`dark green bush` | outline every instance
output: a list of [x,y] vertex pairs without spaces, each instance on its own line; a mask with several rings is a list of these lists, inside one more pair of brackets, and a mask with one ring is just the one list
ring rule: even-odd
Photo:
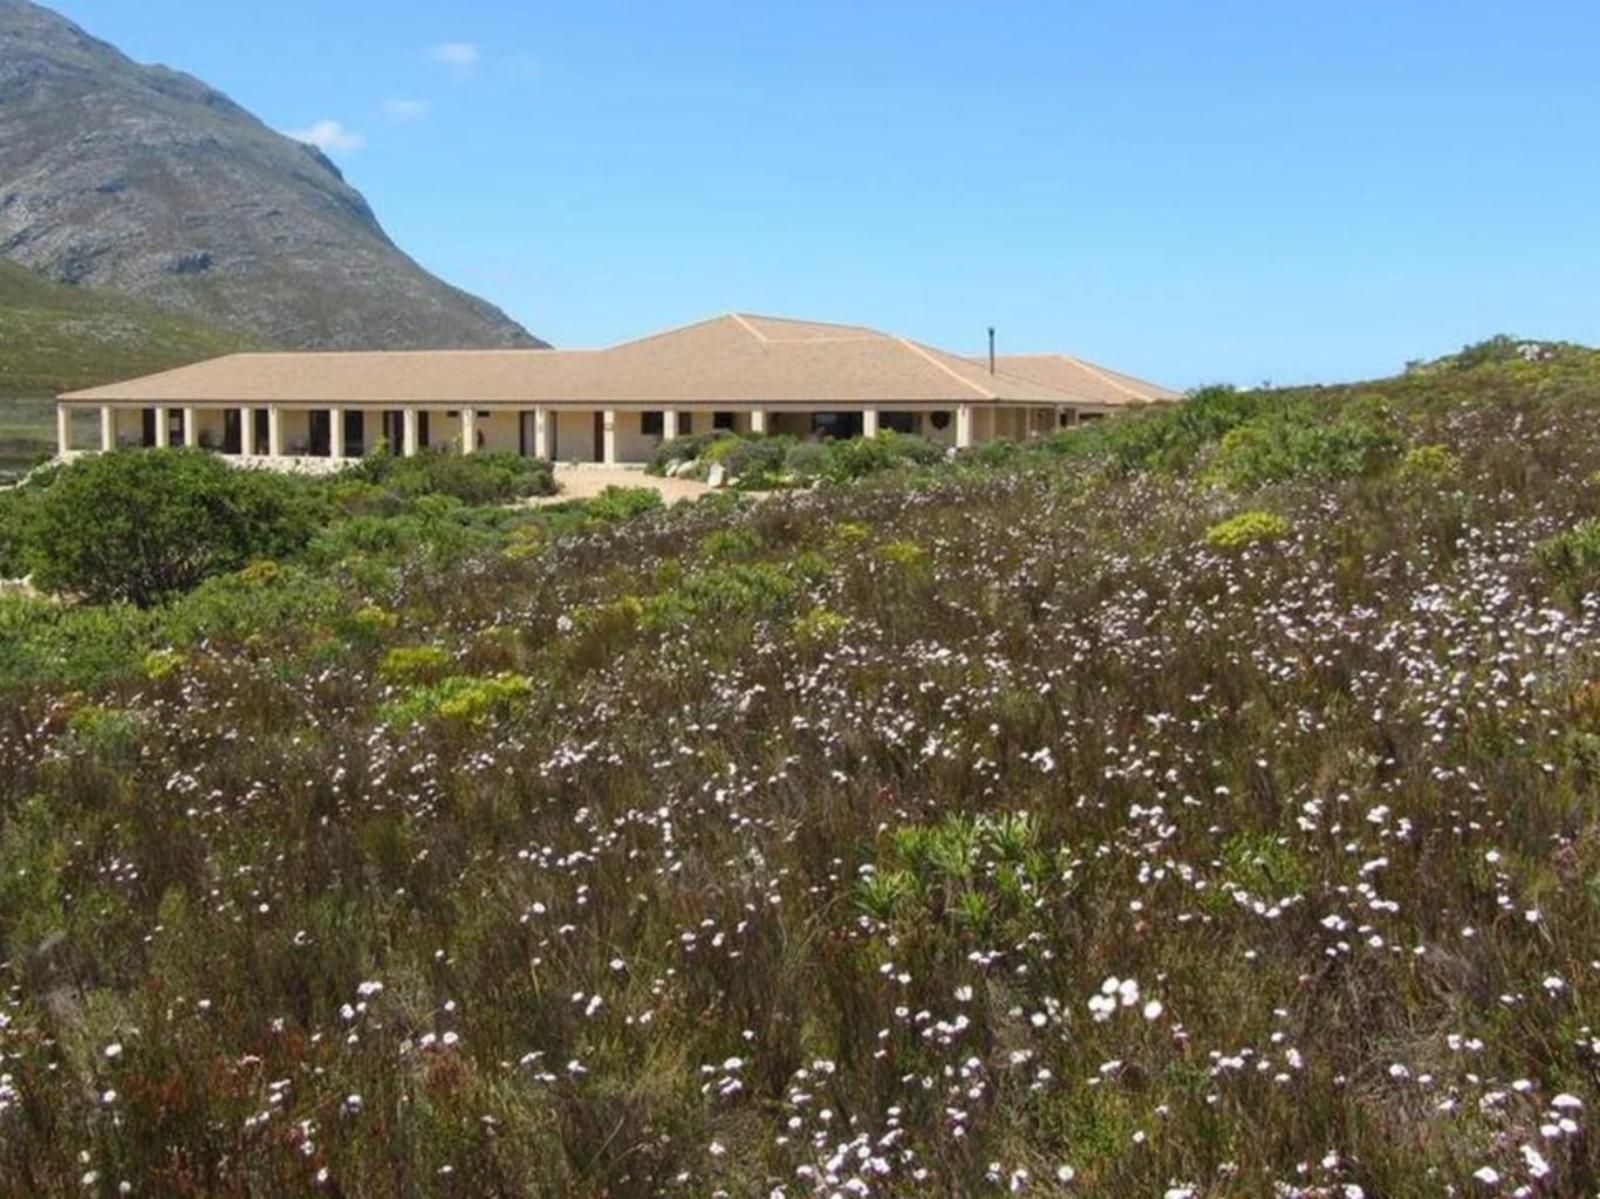
[[823,471],[824,476],[839,481],[862,478],[882,471],[910,465],[932,465],[944,460],[944,450],[933,442],[920,436],[887,430],[871,438],[856,438],[826,442],[825,447],[827,457]]
[[208,577],[240,568],[256,557],[286,557],[303,548],[325,515],[319,491],[302,480],[263,471],[237,470],[216,456],[196,449],[123,450],[82,458],[63,468],[40,494],[27,534],[25,556],[42,588],[76,593],[96,602],[127,601],[144,607],[191,589]]
[[654,475],[665,475],[670,467],[680,463],[698,459],[712,442],[735,436],[724,429],[694,434],[689,434],[663,441],[658,447],[645,472]]
[[1282,405],[1225,433],[1206,477],[1238,491],[1302,476],[1334,478],[1366,474],[1392,459],[1401,444],[1391,415],[1380,401],[1359,399],[1343,406],[1332,419],[1311,404]]
[[722,463],[726,471],[744,487],[759,487],[769,485],[784,469],[786,454],[791,443],[787,439],[771,438],[744,439],[723,457]]
[[607,486],[600,494],[587,502],[582,510],[591,519],[608,523],[622,520],[664,507],[659,492],[649,488],[639,488]]
[[447,495],[470,504],[501,503],[533,496],[553,495],[556,489],[551,466],[546,460],[505,453],[464,454],[444,451],[426,451],[410,457],[381,454],[368,455],[349,467],[340,478],[340,482],[356,481],[374,485],[406,498],[428,495]]

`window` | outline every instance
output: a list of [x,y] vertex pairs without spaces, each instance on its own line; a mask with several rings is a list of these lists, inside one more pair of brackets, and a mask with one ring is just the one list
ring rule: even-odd
[[659,437],[664,434],[664,415],[662,411],[644,411],[641,415],[641,431],[643,435]]
[[880,413],[879,424],[881,429],[891,430],[900,434],[913,434],[916,430],[917,415],[911,412],[895,411]]
[[736,426],[736,413],[729,411],[718,411],[713,413],[712,430],[724,430],[733,431]]

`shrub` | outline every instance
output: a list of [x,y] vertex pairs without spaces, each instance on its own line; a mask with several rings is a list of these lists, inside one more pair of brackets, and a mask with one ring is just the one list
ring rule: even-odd
[[1413,482],[1440,484],[1456,478],[1460,469],[1460,459],[1445,447],[1440,445],[1422,445],[1409,450],[1401,460],[1398,473],[1403,479]]
[[124,604],[66,606],[43,599],[17,595],[0,595],[0,686],[27,683],[56,683],[73,687],[93,686],[114,679],[134,677],[156,629],[157,614]]
[[820,442],[796,442],[789,446],[784,455],[783,468],[784,473],[797,479],[814,479],[823,475],[829,461],[827,447]]
[[389,683],[403,683],[432,681],[442,677],[452,661],[450,654],[439,646],[424,645],[393,648],[387,652],[379,666],[379,676]]
[[1540,542],[1534,548],[1534,555],[1538,565],[1575,599],[1590,589],[1600,576],[1600,518],[1590,518],[1579,523],[1569,530]]
[[698,459],[713,442],[723,439],[731,439],[732,435],[723,430],[684,435],[664,441],[658,446],[650,464],[646,467],[647,473],[663,476],[673,466]]
[[1368,473],[1387,461],[1399,444],[1390,414],[1382,402],[1357,400],[1347,405],[1333,421],[1326,420],[1321,410],[1310,404],[1281,404],[1257,419],[1231,428],[1222,438],[1208,476],[1211,480],[1240,491],[1301,476],[1336,478]]
[[[378,486],[403,497],[446,495],[470,504],[500,503],[523,498],[555,494],[556,490],[552,467],[546,460],[505,453],[466,454],[429,450],[406,458],[383,454],[368,455],[349,467],[341,477],[341,483],[355,482]],[[344,497],[371,500],[371,495],[347,491]]]
[[625,520],[664,507],[664,503],[659,493],[652,488],[617,487],[613,485],[606,487],[594,498],[586,502],[582,510],[586,516],[595,521],[609,523]]
[[532,681],[525,676],[506,673],[487,677],[451,676],[436,683],[413,688],[404,699],[384,706],[380,711],[380,718],[391,727],[403,728],[432,719],[469,724],[480,724],[525,702],[533,693]]
[[1206,541],[1213,548],[1230,551],[1244,548],[1251,545],[1278,540],[1289,535],[1290,527],[1286,520],[1274,513],[1259,511],[1247,511],[1212,526],[1206,532]]
[[75,592],[96,602],[127,601],[144,607],[193,588],[207,577],[241,568],[254,558],[293,554],[310,540],[320,514],[315,492],[300,480],[265,472],[236,470],[211,453],[186,449],[121,451],[82,458],[63,468],[39,497],[30,527],[28,555],[40,587]]
[[783,471],[786,453],[792,443],[780,438],[739,439],[722,459],[725,470],[745,488],[770,486]]

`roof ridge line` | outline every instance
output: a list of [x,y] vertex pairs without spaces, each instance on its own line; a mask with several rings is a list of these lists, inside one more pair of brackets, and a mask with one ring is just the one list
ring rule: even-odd
[[1087,362],[1072,355],[1062,354],[1062,357],[1098,378],[1113,388],[1137,399],[1147,399],[1142,393],[1110,377],[1102,370]]
[[762,333],[741,314],[737,312],[730,312],[728,315],[749,334],[761,343],[767,343],[770,339]]
[[904,337],[894,337],[893,339],[937,368],[976,392],[982,397],[991,400],[999,399],[998,393],[981,387],[967,379],[948,365],[940,361],[926,349]]

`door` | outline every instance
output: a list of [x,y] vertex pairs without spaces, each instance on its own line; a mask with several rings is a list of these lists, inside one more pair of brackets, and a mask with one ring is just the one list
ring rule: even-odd
[[596,411],[593,418],[593,461],[597,463],[604,462],[604,412]]
[[344,441],[343,452],[348,457],[360,457],[364,455],[365,437],[365,413],[358,409],[347,409],[344,414]]
[[226,408],[223,414],[224,431],[223,429],[222,453],[238,455],[242,447],[240,411],[236,408]]
[[156,446],[156,413],[154,408],[143,408],[141,412],[141,445],[146,448]]
[[331,415],[327,409],[310,410],[308,417],[308,451],[311,456],[328,457],[331,451]]
[[270,414],[268,409],[260,407],[253,409],[254,439],[254,452],[258,455],[265,455],[270,453],[269,437],[270,429]]

